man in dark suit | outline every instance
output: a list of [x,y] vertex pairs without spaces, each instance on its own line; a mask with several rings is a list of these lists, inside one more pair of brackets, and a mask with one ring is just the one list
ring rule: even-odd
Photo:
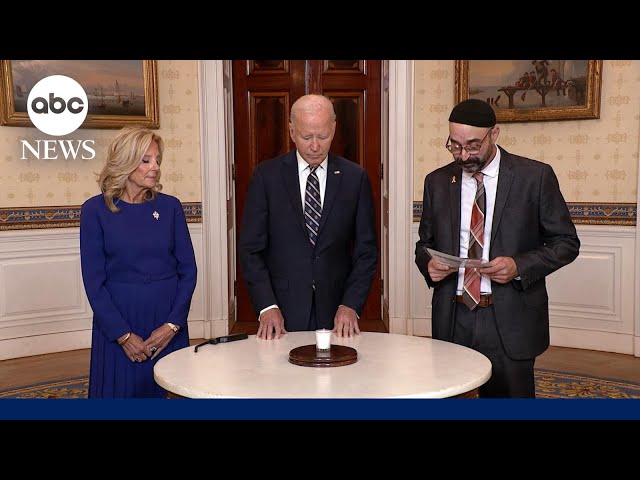
[[[500,132],[493,108],[482,100],[468,99],[455,106],[449,117],[449,136],[446,147],[453,155],[454,161],[428,174],[424,181],[423,209],[415,253],[415,262],[432,290],[432,338],[461,344],[483,353],[492,362],[492,377],[479,389],[481,397],[535,397],[534,361],[549,345],[549,312],[545,277],[575,259],[579,252],[580,242],[553,169],[547,164],[512,154],[495,144]],[[449,266],[433,257],[426,248],[464,258],[480,257],[478,268]]]
[[258,337],[266,339],[279,338],[283,333],[324,328],[331,329],[339,336],[350,336],[360,333],[358,322],[374,280],[378,253],[374,202],[369,179],[364,169],[355,163],[329,152],[336,126],[336,118],[332,102],[322,95],[305,95],[297,100],[291,107],[289,130],[296,149],[256,166],[249,187],[240,231],[239,250],[242,271],[253,306],[259,317]]

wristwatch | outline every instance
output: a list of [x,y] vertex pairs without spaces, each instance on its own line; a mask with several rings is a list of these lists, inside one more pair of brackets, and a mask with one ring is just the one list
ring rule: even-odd
[[173,333],[177,333],[180,327],[172,323],[168,322],[165,323],[175,332]]

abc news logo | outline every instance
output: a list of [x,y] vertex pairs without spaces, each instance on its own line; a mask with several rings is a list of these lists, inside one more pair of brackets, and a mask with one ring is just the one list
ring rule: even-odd
[[[87,115],[88,109],[88,98],[82,86],[76,81],[69,77],[61,75],[54,75],[43,78],[30,91],[27,102],[28,115],[34,126],[44,133],[53,136],[62,136],[70,134],[80,127]],[[22,160],[27,159],[27,151],[38,159],[53,160],[62,157],[66,159],[72,158],[91,159],[95,158],[95,140],[35,140],[34,146],[26,140],[21,140],[22,146]]]

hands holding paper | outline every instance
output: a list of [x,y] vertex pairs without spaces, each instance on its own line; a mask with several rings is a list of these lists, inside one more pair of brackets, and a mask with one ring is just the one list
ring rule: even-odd
[[450,274],[454,272],[458,272],[458,267],[454,267],[446,264],[434,257],[429,260],[427,268],[429,275],[434,282],[438,282],[444,279]]
[[431,249],[427,249],[431,257],[427,266],[429,275],[435,283],[442,280],[452,273],[457,272],[459,268],[476,268],[480,274],[488,276],[493,281],[503,284],[509,282],[518,275],[517,266],[511,257],[497,257],[488,262],[483,260],[471,259],[457,257],[442,253]]
[[478,272],[489,277],[493,281],[497,283],[504,284],[509,282],[518,276],[517,266],[512,257],[497,257],[490,261],[491,262],[484,263],[478,268]]

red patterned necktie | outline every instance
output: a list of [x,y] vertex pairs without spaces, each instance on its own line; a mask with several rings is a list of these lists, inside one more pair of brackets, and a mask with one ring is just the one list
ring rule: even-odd
[[[477,171],[473,176],[477,183],[476,193],[473,205],[470,225],[470,229],[468,253],[468,258],[474,258],[481,259],[483,250],[484,236],[485,191],[483,181],[483,173]],[[481,276],[474,268],[466,268],[464,273],[463,298],[464,302],[470,310],[475,309],[480,299],[480,292]]]

